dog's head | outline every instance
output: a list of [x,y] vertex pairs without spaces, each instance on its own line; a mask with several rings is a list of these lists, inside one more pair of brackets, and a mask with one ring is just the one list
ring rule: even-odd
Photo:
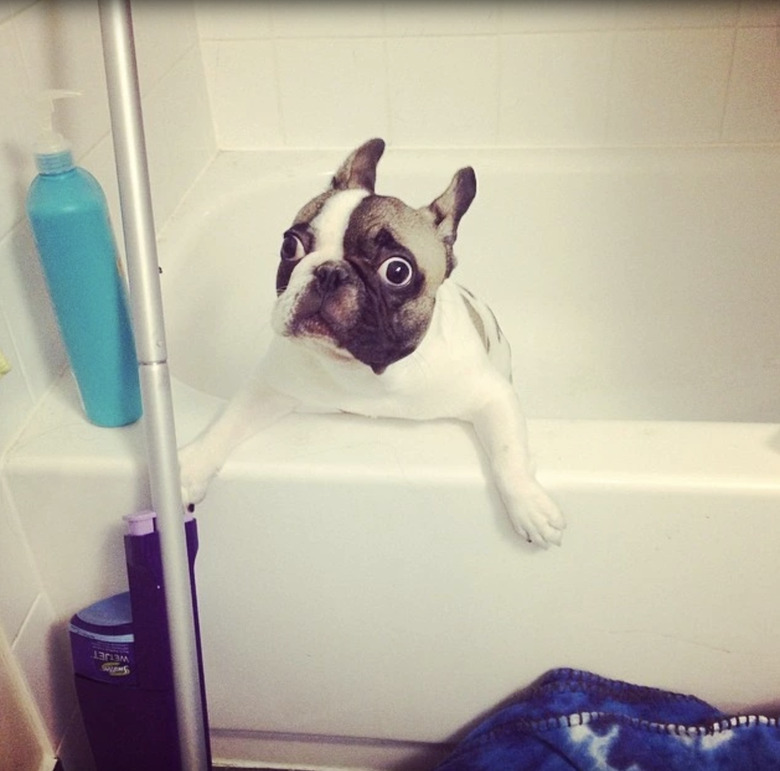
[[372,139],[355,150],[334,175],[329,188],[302,208],[283,237],[277,279],[277,299],[271,319],[276,333],[312,344],[328,355],[359,360],[379,373],[414,350],[426,332],[432,316],[437,288],[450,274],[455,264],[453,249],[459,222],[476,194],[476,177],[471,167],[458,170],[447,189],[429,205],[416,210],[396,198],[374,194],[376,168],[385,146],[381,139]]

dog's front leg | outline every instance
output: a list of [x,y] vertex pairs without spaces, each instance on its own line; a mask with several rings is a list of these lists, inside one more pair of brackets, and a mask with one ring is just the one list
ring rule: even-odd
[[496,485],[514,527],[526,540],[544,548],[552,544],[560,545],[565,524],[564,518],[556,504],[536,480],[531,466],[527,445],[527,433],[525,420],[517,396],[509,383],[502,383],[495,388],[495,396],[491,398],[469,417],[486,452],[493,472]]
[[179,455],[182,494],[185,505],[190,507],[204,499],[209,482],[220,469],[232,451],[245,440],[290,412],[298,405],[299,401],[270,387],[261,376],[256,376],[231,399],[212,424],[205,429],[197,438],[180,450]]

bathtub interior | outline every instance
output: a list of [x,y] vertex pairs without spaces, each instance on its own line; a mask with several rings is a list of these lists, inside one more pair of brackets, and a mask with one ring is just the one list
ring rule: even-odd
[[[774,385],[780,376],[780,326],[775,322],[780,295],[780,265],[774,245],[780,242],[780,158],[768,151],[633,151],[593,151],[416,153],[390,150],[380,164],[376,192],[397,196],[416,206],[426,204],[442,191],[457,168],[471,163],[478,172],[478,195],[462,221],[455,249],[459,262],[453,278],[489,301],[514,349],[514,374],[529,417],[560,419],[685,420],[757,422],[777,420],[778,401]],[[207,200],[193,200],[166,230],[178,233],[174,244],[163,233],[162,264],[171,367],[180,379],[205,392],[227,397],[248,374],[270,335],[268,323],[281,235],[301,205],[326,187],[340,154],[289,163],[274,171],[260,155],[224,153],[216,162],[213,186],[204,185]],[[214,188],[227,192],[215,201]]]
[[[410,767],[430,749],[459,736],[473,721],[552,666],[573,666],[640,683],[692,692],[726,709],[744,709],[776,699],[773,672],[780,618],[775,592],[780,521],[780,436],[777,425],[778,330],[771,320],[779,305],[780,160],[768,150],[647,151],[417,152],[390,150],[380,166],[378,190],[422,206],[442,191],[457,167],[472,163],[478,172],[480,193],[460,226],[457,278],[492,304],[514,346],[516,378],[530,419],[530,437],[540,476],[564,509],[570,522],[562,549],[538,553],[517,540],[500,508],[472,433],[452,421],[419,424],[345,416],[292,415],[237,450],[197,511],[201,541],[197,572],[214,756],[244,762],[328,762],[331,766]],[[325,186],[344,153],[220,153],[160,233],[160,258],[179,441],[197,433],[250,371],[265,339],[280,237],[298,207]],[[9,456],[5,475],[56,609],[60,636],[71,612],[124,587],[120,517],[148,504],[141,424],[117,431],[96,430],[81,418],[74,382],[66,377],[53,389]],[[59,516],[49,516],[54,495]]]

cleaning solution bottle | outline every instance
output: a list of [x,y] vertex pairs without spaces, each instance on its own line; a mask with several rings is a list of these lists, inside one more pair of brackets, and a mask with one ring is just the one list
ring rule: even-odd
[[126,425],[137,421],[142,412],[137,360],[124,279],[120,272],[116,244],[110,222],[106,198],[97,180],[86,170],[75,166],[68,140],[53,130],[52,117],[55,100],[80,94],[66,91],[46,91],[41,96],[41,125],[34,149],[38,174],[31,184],[26,201],[27,212],[63,340],[87,418],[96,425],[109,427]]
[[[126,517],[125,554],[129,591],[106,598],[76,613],[71,619],[69,628],[76,689],[80,709],[97,771],[183,771],[177,720],[169,629],[167,618],[160,539],[154,511],[142,511]],[[195,577],[195,560],[199,545],[196,519],[189,517],[185,522],[185,530],[196,637],[197,666],[200,674],[204,737],[209,769],[212,764]]]

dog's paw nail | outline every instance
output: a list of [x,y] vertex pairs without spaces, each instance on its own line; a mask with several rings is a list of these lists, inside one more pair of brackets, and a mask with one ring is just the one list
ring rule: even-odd
[[193,503],[188,503],[186,507],[188,512],[190,513],[194,513],[195,509],[195,504]]

